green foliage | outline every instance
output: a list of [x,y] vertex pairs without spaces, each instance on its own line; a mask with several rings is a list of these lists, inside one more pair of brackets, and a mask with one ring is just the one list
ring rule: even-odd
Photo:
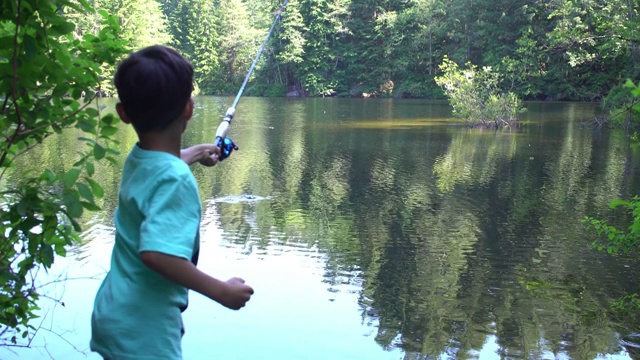
[[137,49],[148,46],[158,44],[168,45],[171,41],[171,37],[167,30],[167,21],[166,17],[162,11],[160,3],[156,0],[93,0],[94,6],[98,9],[105,9],[111,14],[117,17],[120,28],[120,38],[126,42],[133,49]]
[[599,250],[606,250],[609,254],[614,254],[621,251],[625,253],[637,247],[640,236],[640,197],[634,196],[631,200],[627,201],[623,200],[615,200],[610,203],[610,207],[614,209],[618,207],[622,208],[624,212],[631,215],[631,223],[626,230],[620,230],[615,226],[610,224],[605,220],[597,219],[590,217],[585,217],[582,222],[587,225],[587,230],[594,231],[598,238],[591,245]]
[[626,316],[640,313],[640,296],[636,293],[632,294],[626,295],[619,300],[613,303],[610,308],[615,313]]
[[398,14],[412,7],[412,3],[383,0],[373,0],[371,1],[352,1],[348,8],[349,12],[345,19],[345,26],[348,31],[344,37],[346,46],[342,54],[344,58],[341,81],[349,85],[350,96],[363,96],[386,97],[391,96],[395,82],[400,79],[392,79],[397,55],[396,49],[404,37],[404,30],[398,27]]
[[94,10],[84,1],[79,4],[65,0],[41,2],[35,0],[3,1],[0,10],[0,128],[3,140],[0,144],[0,179],[6,175],[8,169],[15,166],[16,158],[28,151],[37,151],[38,145],[48,137],[69,128],[77,128],[86,134],[79,139],[87,146],[79,152],[77,163],[59,174],[48,170],[26,177],[22,183],[14,183],[0,193],[0,233],[4,239],[0,248],[0,342],[16,345],[19,337],[28,338],[34,329],[27,322],[37,316],[39,294],[35,281],[35,271],[52,267],[56,255],[65,256],[67,246],[80,241],[77,234],[80,229],[77,219],[87,210],[100,209],[95,200],[103,195],[102,187],[91,178],[95,171],[94,162],[103,159],[112,160],[117,151],[112,149],[117,120],[111,115],[101,116],[99,103],[103,65],[113,65],[124,50],[123,42],[119,40],[117,19],[101,10],[102,28],[95,33],[86,33],[80,38],[74,36],[75,24],[66,19],[63,9],[92,14]]
[[[312,96],[351,96],[440,97],[442,92],[432,78],[441,74],[436,65],[445,55],[460,64],[470,62],[481,68],[488,67],[501,76],[501,88],[509,90],[522,99],[547,100],[601,100],[617,79],[637,76],[640,71],[640,49],[638,45],[638,9],[631,2],[619,0],[608,2],[574,2],[455,0],[444,2],[429,0],[395,1],[383,0],[290,0],[255,70],[255,82],[284,85]],[[155,0],[92,0],[96,5],[118,14],[127,38],[138,48],[146,41],[164,42],[166,38],[194,64],[196,81],[204,94],[231,94],[237,91],[280,4],[268,1],[170,0],[161,2],[164,16],[157,16]]]
[[[616,218],[626,220],[622,230],[605,220],[587,217],[582,220],[589,231],[594,231],[598,238],[592,242],[592,246],[600,251],[605,250],[610,254],[615,254],[621,251],[625,253],[638,248],[640,237],[640,199],[637,195],[627,201],[619,199],[610,202],[610,209],[620,208],[624,215]],[[622,125],[626,127],[637,126],[640,119],[640,86],[636,86],[631,80],[627,80],[623,86],[616,87],[607,98],[609,103],[609,108],[612,115],[609,121],[616,125]],[[613,303],[611,308],[614,312],[622,314],[640,314],[640,299],[637,294],[630,294]],[[640,141],[636,131],[631,136],[631,141],[637,145]]]
[[303,90],[311,96],[327,96],[335,93],[340,81],[346,82],[345,76],[338,76],[338,66],[345,55],[341,50],[341,40],[345,35],[344,16],[347,10],[345,1],[319,1],[299,0],[299,9],[292,9],[292,5],[288,6],[287,11],[293,10],[292,14],[284,19],[286,21],[283,35],[287,36],[286,48],[282,49],[292,55],[286,56],[282,54],[278,56],[295,62],[292,67],[295,78],[292,85],[299,82]]
[[635,85],[630,79],[624,84],[618,85],[612,89],[605,99],[603,108],[609,111],[608,123],[610,126],[627,128],[640,126],[640,88]]
[[635,85],[631,80],[627,80],[625,86],[630,92],[632,97],[627,104],[627,117],[632,126],[634,131],[631,136],[632,141],[634,146],[640,146],[640,137],[638,133],[637,129],[640,125],[640,85]]
[[[356,96],[439,97],[440,90],[432,77],[440,75],[436,65],[445,55],[460,64],[470,62],[481,68],[487,66],[502,77],[501,85],[522,99],[549,100],[601,100],[619,78],[635,78],[640,72],[640,49],[638,45],[638,7],[631,2],[621,0],[576,2],[457,0],[442,2],[431,0],[393,1],[385,0],[290,0],[272,37],[255,70],[256,82],[285,85],[313,96],[339,95]],[[196,81],[204,94],[231,94],[237,91],[280,4],[263,0],[242,1],[194,0],[88,0],[94,6],[117,15],[125,39],[135,48],[154,43],[171,43],[194,64]],[[90,16],[76,16],[76,36],[95,32],[97,22]],[[103,83],[103,91],[109,94],[110,88]]]
[[248,96],[267,97],[281,97],[285,96],[287,91],[286,86],[277,84],[256,84],[251,87],[246,89],[244,95]]
[[[167,29],[167,21],[157,0],[86,0],[87,4],[97,11],[88,12],[71,7],[62,8],[65,19],[77,25],[73,32],[73,37],[80,40],[86,35],[97,35],[103,27],[103,18],[101,14],[105,12],[113,16],[119,27],[118,38],[124,42],[129,50],[136,49],[155,44],[169,44],[172,38]],[[115,96],[115,89],[112,83],[113,75],[115,71],[115,64],[102,63],[101,66],[103,82],[101,84],[101,91],[104,96]]]
[[216,16],[213,2],[202,0],[186,0],[182,1],[172,0],[163,3],[163,13],[171,20],[168,24],[168,31],[172,38],[171,44],[188,59],[194,65],[194,79],[198,87],[203,94],[215,94],[221,82],[218,75],[220,68],[219,49],[220,41],[215,23]]
[[638,57],[634,55],[637,40],[637,19],[638,12],[637,3],[621,0],[613,0],[608,2],[588,1],[564,1],[549,4],[547,17],[551,22],[545,45],[549,50],[548,69],[544,77],[548,79],[548,85],[542,90],[549,94],[554,94],[552,89],[556,89],[554,99],[600,100],[619,79],[634,75]]
[[219,38],[218,57],[220,64],[219,73],[215,75],[215,87],[217,93],[233,93],[237,91],[246,76],[260,46],[266,34],[266,30],[262,31],[252,25],[250,14],[247,4],[240,0],[219,1],[216,7],[216,16],[215,20]]
[[298,0],[290,0],[287,7],[281,16],[282,20],[279,38],[281,43],[282,49],[276,56],[277,61],[282,65],[303,63],[304,58],[304,48],[306,41],[303,34],[306,29],[304,24],[304,20],[300,12],[300,5]]
[[445,57],[440,67],[443,74],[435,78],[436,83],[443,88],[452,106],[455,115],[466,120],[469,125],[496,126],[511,126],[518,119],[518,115],[524,110],[520,101],[514,93],[504,93],[499,90],[499,75],[492,71],[491,67],[484,67],[480,70],[474,65],[468,63],[466,70],[461,70],[455,62]]
[[[423,0],[415,2],[413,6],[397,13],[396,20],[394,24],[394,40],[393,55],[395,60],[393,64],[391,78],[396,85],[393,90],[395,97],[424,98],[444,98],[442,91],[435,83],[433,79],[437,71],[437,64],[444,55],[444,50],[440,45],[439,39],[445,35],[446,2]],[[406,36],[409,32],[413,36]]]
[[[438,99],[444,99],[446,98],[442,88],[435,86],[431,87],[426,86],[420,81],[413,80],[409,80],[400,84],[394,89],[394,93],[397,97],[406,98],[415,98]],[[427,75],[422,78],[430,78],[431,82],[435,84],[434,76]]]

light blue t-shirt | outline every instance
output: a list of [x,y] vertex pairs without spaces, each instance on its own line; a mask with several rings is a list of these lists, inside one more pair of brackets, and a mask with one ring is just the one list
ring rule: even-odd
[[199,230],[201,207],[196,181],[188,165],[180,159],[168,153],[144,150],[136,145],[128,155],[123,170],[115,219],[116,234],[110,269],[96,296],[92,318],[92,330],[91,349],[110,359],[181,359],[182,313],[187,304],[187,289],[168,280],[141,262],[140,253],[144,251],[155,251],[190,260],[196,256],[199,246]]

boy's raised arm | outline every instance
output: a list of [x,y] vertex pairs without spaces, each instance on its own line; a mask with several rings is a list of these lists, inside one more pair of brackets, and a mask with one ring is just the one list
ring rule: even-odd
[[140,255],[142,261],[149,267],[171,281],[202,294],[230,309],[237,310],[243,307],[250,298],[254,291],[251,287],[245,284],[243,279],[237,278],[232,278],[226,281],[222,281],[208,275],[200,270],[191,262],[185,259],[158,252],[150,251],[143,251]]
[[180,158],[184,161],[189,165],[199,162],[203,165],[208,166],[214,166],[218,161],[220,154],[220,149],[212,144],[199,144],[180,150]]

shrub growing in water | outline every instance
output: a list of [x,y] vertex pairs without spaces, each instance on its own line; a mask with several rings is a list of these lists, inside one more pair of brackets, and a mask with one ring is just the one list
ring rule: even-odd
[[489,67],[478,68],[468,62],[467,69],[459,69],[457,64],[445,56],[442,63],[439,67],[443,74],[435,78],[436,83],[442,87],[451,104],[455,116],[465,119],[468,124],[472,126],[494,127],[511,126],[518,120],[518,115],[525,110],[520,100],[514,93],[501,91],[499,87],[501,77]]

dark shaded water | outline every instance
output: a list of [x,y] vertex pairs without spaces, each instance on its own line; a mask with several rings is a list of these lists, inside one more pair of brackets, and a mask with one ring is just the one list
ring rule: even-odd
[[[257,292],[246,308],[234,313],[194,293],[185,318],[184,359],[468,359],[555,359],[634,358],[639,352],[638,325],[613,319],[607,311],[610,302],[639,288],[636,256],[611,256],[593,249],[580,221],[586,215],[611,216],[607,209],[610,200],[639,193],[638,158],[621,133],[594,134],[577,124],[596,115],[595,104],[528,103],[522,126],[509,132],[471,129],[451,123],[447,103],[418,100],[282,99],[242,98],[230,134],[241,149],[215,168],[194,167],[204,205],[200,267],[217,277],[242,276]],[[88,352],[89,320],[94,294],[108,266],[114,229],[112,221],[120,173],[117,167],[106,165],[97,172],[106,189],[102,212],[85,215],[85,242],[67,259],[58,259],[54,276],[64,280],[47,286],[52,297],[62,299],[66,306],[45,306],[46,315],[33,349],[0,350],[0,358],[96,358]],[[185,145],[211,141],[217,126],[232,98],[199,97],[195,116],[185,136]],[[66,167],[74,161],[76,134],[69,133],[23,158],[23,167]],[[129,127],[120,134],[122,159],[137,139]],[[20,170],[8,177],[8,187]]]

